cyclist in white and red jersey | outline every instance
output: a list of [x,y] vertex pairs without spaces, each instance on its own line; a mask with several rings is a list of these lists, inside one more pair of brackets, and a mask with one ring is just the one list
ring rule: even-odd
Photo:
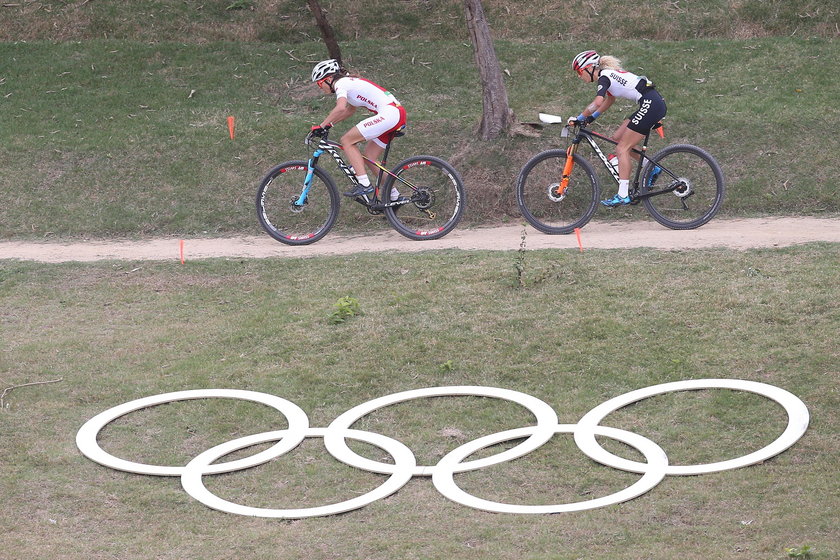
[[634,74],[623,70],[621,60],[611,56],[601,56],[594,50],[580,52],[573,60],[573,68],[582,80],[589,82],[597,82],[597,92],[595,98],[578,117],[569,118],[569,123],[581,122],[590,123],[611,106],[617,97],[629,99],[638,103],[640,107],[622,122],[612,138],[619,143],[616,148],[619,167],[619,186],[618,193],[610,199],[602,201],[603,205],[611,207],[630,203],[629,190],[629,178],[633,165],[633,159],[637,160],[639,156],[632,153],[632,149],[639,145],[645,136],[666,114],[666,105],[664,100],[647,77]]
[[[330,127],[352,116],[359,107],[369,110],[373,115],[360,122],[342,136],[341,143],[349,162],[355,171],[359,186],[344,195],[354,197],[366,195],[373,191],[358,144],[366,140],[365,156],[372,160],[378,160],[387,145],[406,123],[406,111],[390,92],[378,85],[366,79],[348,76],[337,60],[330,59],[317,63],[312,72],[312,79],[324,93],[335,94],[337,99],[335,106],[329,114],[314,130]],[[395,190],[391,191],[391,200],[396,199],[400,194]]]

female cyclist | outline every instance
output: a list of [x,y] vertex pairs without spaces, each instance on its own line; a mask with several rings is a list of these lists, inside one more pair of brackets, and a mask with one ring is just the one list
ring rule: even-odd
[[[387,145],[398,131],[406,125],[406,111],[392,94],[377,84],[359,77],[350,77],[336,59],[330,59],[319,62],[312,71],[311,78],[325,94],[336,94],[337,101],[335,106],[325,119],[312,129],[318,131],[331,126],[352,116],[358,107],[366,108],[374,114],[360,122],[343,135],[340,141],[349,161],[355,172],[359,185],[353,190],[344,194],[351,197],[358,197],[374,192],[366,171],[364,160],[357,144],[366,140],[365,156],[372,160],[378,160]],[[391,193],[392,201],[400,196],[395,188]]]
[[580,115],[569,119],[569,124],[590,123],[612,106],[617,96],[638,102],[639,106],[621,125],[614,134],[612,139],[618,142],[616,150],[619,167],[619,184],[618,193],[610,199],[601,201],[604,206],[612,207],[630,203],[629,190],[629,179],[634,159],[638,160],[638,155],[632,154],[632,149],[639,145],[645,136],[666,114],[666,105],[664,100],[647,77],[634,74],[623,70],[621,61],[613,56],[601,56],[594,50],[580,52],[573,60],[573,68],[584,82],[597,82],[597,93],[595,98]]

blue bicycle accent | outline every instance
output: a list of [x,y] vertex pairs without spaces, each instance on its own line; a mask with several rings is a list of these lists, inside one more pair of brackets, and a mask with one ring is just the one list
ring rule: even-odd
[[662,168],[657,165],[653,169],[649,176],[647,186],[650,187],[654,184],[662,171]]
[[323,152],[324,151],[319,149],[314,152],[313,157],[309,159],[307,167],[308,167],[307,174],[304,180],[304,187],[301,192],[300,197],[293,203],[297,206],[302,206],[306,204],[309,191],[311,187],[314,174],[314,163]]

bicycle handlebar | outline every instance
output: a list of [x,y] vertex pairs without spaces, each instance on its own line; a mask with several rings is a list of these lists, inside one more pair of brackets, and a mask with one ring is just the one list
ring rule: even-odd
[[312,138],[315,137],[326,139],[328,136],[328,132],[332,127],[332,125],[328,125],[324,127],[313,127],[307,135],[304,142],[307,147],[311,145]]

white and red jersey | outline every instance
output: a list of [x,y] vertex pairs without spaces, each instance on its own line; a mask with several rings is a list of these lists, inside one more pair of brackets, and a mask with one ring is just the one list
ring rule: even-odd
[[597,84],[597,95],[605,97],[609,94],[616,97],[625,98],[636,102],[654,85],[644,76],[639,76],[633,73],[621,70],[609,69],[605,69],[601,71]]
[[357,107],[363,107],[375,113],[379,113],[384,107],[389,105],[399,107],[400,103],[397,100],[391,93],[375,83],[363,78],[353,77],[342,77],[336,81],[333,85],[337,98],[345,98],[350,105]]

